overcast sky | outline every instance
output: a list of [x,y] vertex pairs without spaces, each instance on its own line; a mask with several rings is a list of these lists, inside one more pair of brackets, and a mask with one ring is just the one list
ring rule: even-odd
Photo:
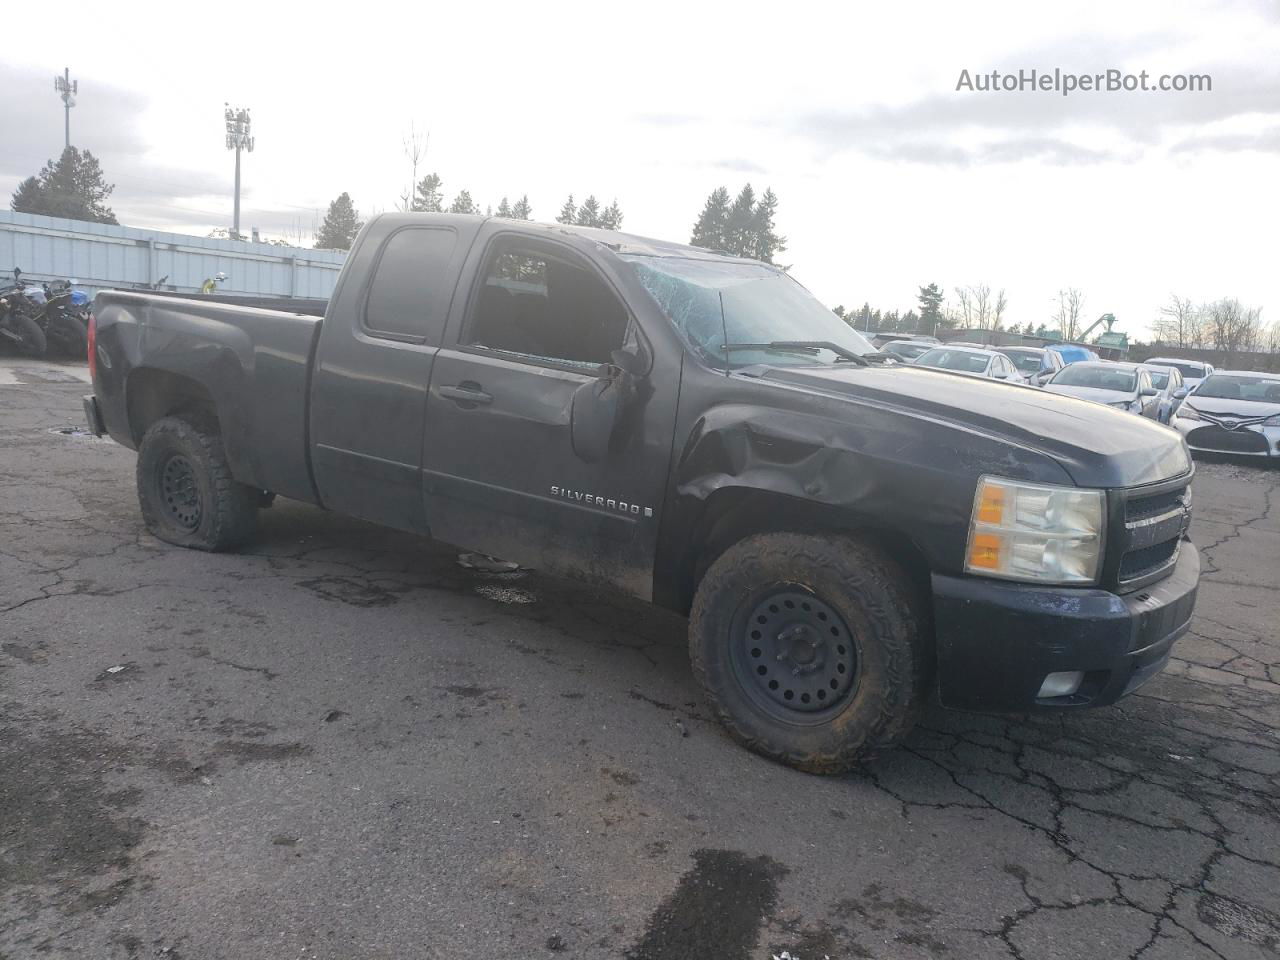
[[[128,4],[111,7],[71,1],[57,7],[66,43],[9,43],[0,70],[0,190],[6,194],[62,148],[63,114],[51,78],[68,64],[80,84],[71,141],[96,153],[116,190],[110,202],[123,224],[202,234],[231,222],[232,158],[223,145],[222,103],[251,107],[257,150],[245,158],[241,227],[311,238],[319,211],[345,189],[364,213],[393,209],[410,176],[401,145],[411,123],[431,137],[423,169],[439,171],[447,199],[464,187],[483,205],[528,193],[536,219],[551,220],[568,193],[620,201],[627,231],[682,241],[714,186],[774,188],[792,272],[825,302],[907,310],[922,283],[938,282],[954,303],[956,286],[983,283],[1007,289],[1009,323],[1047,322],[1060,287],[1081,287],[1088,318],[1109,311],[1140,337],[1171,292],[1203,300],[1233,295],[1280,322],[1276,266],[1280,256],[1280,5],[1272,0],[1210,2],[987,3],[807,4],[395,4]],[[1210,74],[1212,92],[984,93],[955,90],[961,73],[1040,71]]]

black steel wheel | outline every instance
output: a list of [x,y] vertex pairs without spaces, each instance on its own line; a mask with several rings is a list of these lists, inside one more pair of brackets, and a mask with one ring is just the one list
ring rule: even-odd
[[734,619],[730,656],[734,674],[749,696],[763,709],[782,720],[793,723],[821,723],[840,710],[856,688],[858,677],[858,643],[845,621],[834,608],[803,586],[785,583],[743,600]]
[[182,529],[193,530],[198,527],[202,513],[199,488],[194,468],[189,459],[180,453],[167,458],[161,467],[159,481],[164,505],[173,521]]
[[166,417],[152,424],[143,436],[139,449],[136,475],[140,507],[149,532],[170,543],[202,550],[226,550],[246,541],[255,530],[260,491],[234,480],[214,420],[196,415],[189,421],[180,417]]
[[702,575],[689,616],[690,664],[716,714],[739,742],[766,756],[813,773],[834,773],[848,770],[880,750],[898,743],[909,731],[925,699],[929,678],[929,662],[921,632],[926,621],[918,586],[877,546],[848,535],[772,533],[746,537],[723,551]]

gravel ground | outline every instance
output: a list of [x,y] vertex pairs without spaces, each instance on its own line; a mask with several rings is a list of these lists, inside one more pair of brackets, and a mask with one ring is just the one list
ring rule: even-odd
[[1120,706],[1071,716],[997,717],[931,712],[906,745],[854,776],[815,779],[739,750],[711,720],[689,676],[682,620],[622,599],[534,574],[501,575],[465,569],[447,548],[283,501],[265,513],[258,542],[239,554],[211,556],[169,547],[143,533],[133,492],[133,453],[65,430],[81,426],[75,371],[32,365],[0,375],[0,958],[524,958],[556,955],[663,960],[874,958],[1275,958],[1280,951],[1280,471],[1229,463],[1200,465],[1192,536],[1205,554],[1205,576],[1195,622],[1167,672]]

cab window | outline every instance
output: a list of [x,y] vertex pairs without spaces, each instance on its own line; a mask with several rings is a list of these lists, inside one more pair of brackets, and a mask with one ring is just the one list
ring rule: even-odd
[[549,362],[593,366],[611,362],[611,353],[623,346],[629,318],[624,305],[596,272],[577,255],[556,246],[524,243],[498,243],[489,253],[462,340],[466,344]]
[[378,257],[365,306],[363,324],[367,333],[374,337],[417,343],[439,344],[452,296],[449,267],[458,237],[452,228],[414,228],[398,229],[385,243]]

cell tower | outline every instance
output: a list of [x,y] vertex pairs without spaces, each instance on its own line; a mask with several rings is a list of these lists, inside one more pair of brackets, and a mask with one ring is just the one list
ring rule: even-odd
[[235,151],[235,189],[232,238],[240,240],[240,196],[241,174],[241,151],[253,152],[255,140],[251,134],[251,121],[248,109],[234,109],[224,102],[224,110],[226,133],[226,149]]

